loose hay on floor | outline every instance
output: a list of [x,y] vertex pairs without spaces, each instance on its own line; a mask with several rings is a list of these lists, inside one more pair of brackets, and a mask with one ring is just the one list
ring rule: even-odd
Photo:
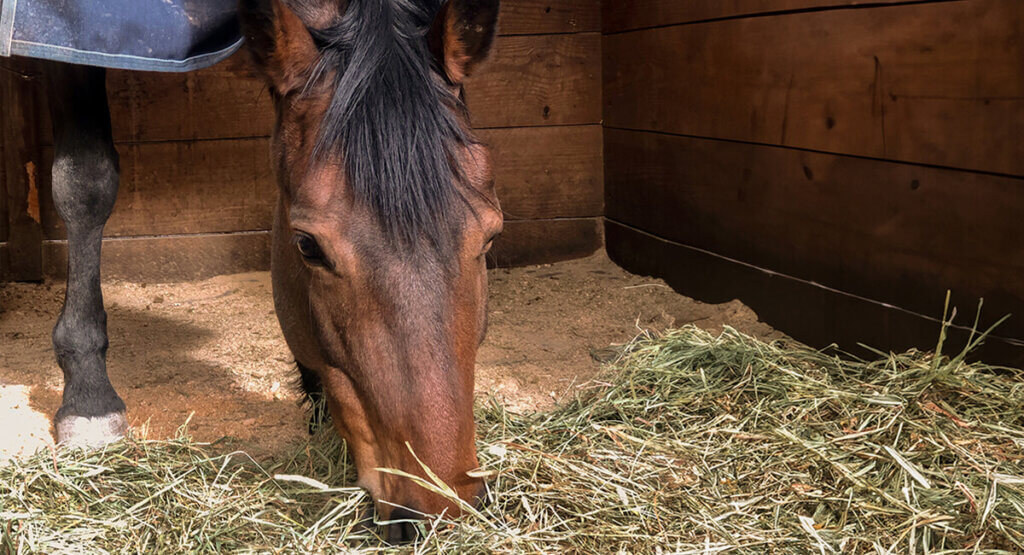
[[[493,473],[490,507],[455,521],[426,521],[417,550],[624,552],[669,551],[716,552],[738,548],[774,552],[925,552],[1024,549],[1024,372],[919,352],[891,355],[872,362],[853,362],[791,343],[765,343],[729,329],[718,337],[689,326],[657,337],[640,337],[626,348],[603,382],[591,384],[574,400],[551,411],[522,417],[489,402],[477,410],[482,468]],[[289,460],[258,466],[241,453],[213,456],[217,446],[199,445],[184,437],[171,441],[125,441],[97,453],[63,451],[14,462],[0,469],[0,551],[31,552],[234,550],[282,551],[348,548],[385,549],[370,529],[358,525],[366,495],[349,485],[353,477],[342,446],[330,439],[315,440]]]

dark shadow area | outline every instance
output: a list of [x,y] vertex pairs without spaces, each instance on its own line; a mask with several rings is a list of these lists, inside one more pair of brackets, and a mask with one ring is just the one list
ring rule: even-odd
[[[942,327],[939,321],[924,318],[900,309],[758,269],[644,234],[609,220],[606,230],[609,256],[628,271],[640,274],[659,276],[680,293],[707,302],[720,302],[737,297],[756,312],[761,320],[796,339],[817,348],[837,344],[842,350],[859,357],[873,359],[878,356],[865,346],[884,351],[902,352],[909,349],[934,350]],[[1016,339],[998,337],[1016,329],[1015,318],[1004,322],[968,359],[1013,367],[1024,367],[1024,345],[1018,344]],[[961,296],[951,299],[951,307],[958,307],[955,325],[970,327],[973,323],[978,302]],[[949,328],[942,354],[955,355],[963,350],[971,336],[970,329]],[[983,332],[1007,313],[1000,307],[1011,306],[989,301],[984,306],[978,332]],[[943,297],[935,298],[934,319],[942,317]]]

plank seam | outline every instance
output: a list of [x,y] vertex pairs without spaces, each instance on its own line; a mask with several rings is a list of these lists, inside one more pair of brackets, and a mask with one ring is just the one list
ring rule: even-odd
[[598,35],[602,34],[602,31],[598,29],[593,30],[571,31],[540,33],[499,33],[497,37],[533,37],[554,36],[577,35]]
[[513,217],[513,219],[505,218],[505,223],[520,222],[546,222],[569,221],[577,221],[596,220],[605,217],[601,214],[598,214],[590,216],[556,217],[550,218],[523,218],[517,219]]
[[495,126],[490,126],[472,127],[473,131],[480,130],[495,130],[518,129],[552,128],[574,127],[601,126],[602,121],[600,120],[591,122],[573,123],[547,124],[527,125]]
[[798,8],[786,10],[778,10],[718,17],[672,23],[644,26],[635,28],[610,31],[602,31],[602,36],[611,36],[643,31],[702,24],[754,18],[780,16],[832,11],[911,6],[922,4],[935,4],[967,1],[965,0],[908,0],[904,2],[868,2],[860,4],[855,4]]
[[[627,223],[606,216],[603,220],[647,237],[734,264],[758,271],[773,277],[777,277],[793,281],[819,289],[827,292],[865,302],[890,310],[896,311],[942,325],[941,319],[930,316],[879,300],[859,295],[831,287],[815,281],[801,278],[766,268],[708,250],[683,243],[651,233]],[[996,339],[1017,347],[1024,347],[1024,340],[1017,338],[989,334],[988,338]],[[969,332],[974,331],[972,327],[949,323],[949,327],[955,329]]]
[[938,164],[884,158],[817,149],[729,138],[713,137],[665,131],[633,128],[609,125],[603,125],[604,129],[640,133],[648,133],[666,136],[749,145],[836,156],[871,161],[959,172],[1024,181],[1024,175],[1012,174],[987,170],[972,169]]
[[[142,240],[163,239],[186,238],[220,237],[225,236],[239,236],[269,234],[271,230],[244,230],[242,231],[212,232],[165,234],[140,235],[124,236],[107,236],[103,237],[103,241],[121,241]],[[43,245],[58,245],[67,244],[67,239],[44,239]]]
[[[261,229],[259,230],[249,230],[213,232],[160,234],[104,236],[102,241],[124,241],[183,238],[197,238],[231,236],[260,235],[271,233],[271,229]],[[585,216],[521,219],[505,219],[506,223],[533,222],[577,221],[598,220],[604,217],[600,213],[592,216]],[[44,239],[42,243],[46,245],[60,245],[67,244],[67,239]],[[6,242],[0,242],[0,245],[6,245]]]
[[[121,146],[164,144],[182,144],[224,141],[247,141],[266,140],[272,137],[268,135],[235,136],[215,137],[205,137],[170,139],[115,140],[114,145]],[[568,123],[538,124],[498,126],[487,126],[473,127],[472,130],[493,130],[550,128],[598,126],[602,125],[600,120],[590,122]],[[52,148],[53,144],[45,144],[40,146]]]

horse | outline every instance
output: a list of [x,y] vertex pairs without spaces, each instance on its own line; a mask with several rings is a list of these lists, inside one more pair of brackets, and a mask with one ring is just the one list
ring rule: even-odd
[[[400,522],[387,527],[387,540],[405,542],[416,535],[412,520],[435,514],[457,515],[486,496],[486,486],[477,472],[473,399],[475,354],[486,332],[486,254],[503,225],[487,148],[472,133],[461,86],[486,58],[496,35],[498,0],[258,0],[240,0],[236,19],[255,68],[265,81],[277,116],[270,147],[279,191],[272,233],[271,271],[276,314],[306,394],[324,400],[335,428],[351,448],[360,486],[368,492],[381,519]],[[95,448],[127,434],[126,406],[107,377],[105,358],[108,342],[100,279],[100,251],[104,225],[114,206],[118,185],[118,159],[113,143],[103,67],[48,60],[44,68],[54,131],[53,201],[68,231],[68,277],[63,308],[53,331],[53,346],[64,377],[63,402],[53,418],[57,442]],[[461,501],[438,495],[384,468],[426,477],[424,466],[454,490]]]

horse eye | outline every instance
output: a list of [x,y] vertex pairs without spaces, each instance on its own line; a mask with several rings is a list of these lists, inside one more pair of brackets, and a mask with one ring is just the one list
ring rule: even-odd
[[307,262],[315,264],[324,264],[323,253],[317,242],[312,236],[302,233],[297,233],[294,238],[294,242],[300,253]]

